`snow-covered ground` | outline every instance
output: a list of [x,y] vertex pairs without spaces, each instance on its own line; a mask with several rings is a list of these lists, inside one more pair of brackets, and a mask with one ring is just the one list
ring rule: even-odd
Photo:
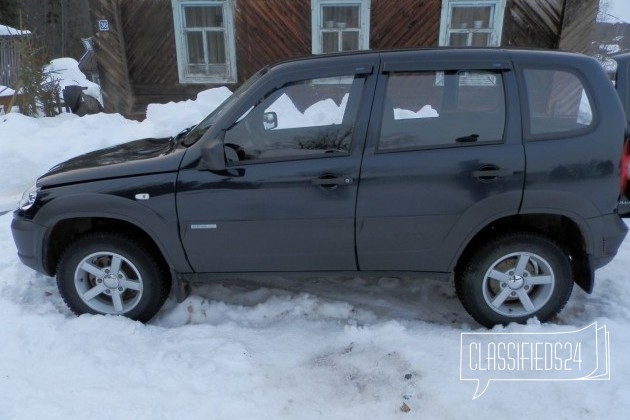
[[[485,331],[465,313],[449,284],[409,279],[316,278],[305,280],[279,278],[262,282],[244,280],[194,286],[193,294],[179,306],[171,297],[155,319],[146,325],[117,317],[71,315],[60,297],[53,279],[29,270],[18,261],[10,232],[11,212],[0,216],[0,419],[66,418],[88,419],[256,419],[260,418],[323,419],[382,419],[405,418],[442,419],[512,418],[623,419],[630,410],[630,290],[629,286],[630,238],[624,243],[615,261],[597,272],[596,292],[590,296],[576,288],[568,305],[553,324],[513,325],[495,330],[505,332],[554,332],[574,330],[596,322],[607,327],[611,337],[611,377],[610,381],[541,382],[492,382],[484,395],[473,401],[474,383],[459,381],[460,332]],[[103,114],[81,117],[66,114],[53,118],[32,119],[15,113],[0,117],[0,211],[13,209],[20,194],[43,172],[56,163],[80,153],[137,138],[169,136],[199,121],[230,93],[225,88],[202,92],[196,101],[150,106],[147,120],[141,123]]]

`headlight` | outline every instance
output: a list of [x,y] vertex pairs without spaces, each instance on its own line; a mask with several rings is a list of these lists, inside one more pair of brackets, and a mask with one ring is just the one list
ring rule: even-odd
[[24,192],[21,199],[19,203],[19,210],[27,210],[32,207],[36,200],[40,188],[35,185],[33,185],[30,189]]

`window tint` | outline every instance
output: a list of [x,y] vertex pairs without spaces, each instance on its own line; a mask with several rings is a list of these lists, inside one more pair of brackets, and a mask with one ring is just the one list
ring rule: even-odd
[[227,158],[231,161],[283,158],[298,158],[329,153],[347,153],[350,148],[353,127],[358,107],[363,83],[363,79],[349,76],[323,79],[315,79],[292,83],[272,92],[258,104],[252,107],[226,132],[224,140]]
[[528,100],[529,118],[529,132],[533,135],[538,135],[568,132],[585,128],[592,124],[593,120],[592,108],[581,81],[575,74],[560,70],[526,69],[524,75]]
[[427,72],[391,74],[388,79],[386,98],[383,112],[379,150],[386,150],[471,144],[502,140],[505,121],[505,105],[502,75],[497,72],[456,72]]

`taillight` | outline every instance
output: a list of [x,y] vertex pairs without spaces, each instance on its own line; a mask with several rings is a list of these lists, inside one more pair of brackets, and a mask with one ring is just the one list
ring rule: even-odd
[[626,189],[630,180],[630,138],[628,138],[625,143],[623,150],[621,172],[621,196],[626,195]]

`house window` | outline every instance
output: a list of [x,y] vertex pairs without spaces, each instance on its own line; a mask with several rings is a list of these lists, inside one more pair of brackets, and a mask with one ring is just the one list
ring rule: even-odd
[[234,0],[211,1],[193,0],[172,0],[178,63],[179,83],[215,83],[236,82],[236,66],[233,15]]
[[502,28],[505,5],[505,0],[444,0],[442,6],[440,37],[440,45],[445,46],[478,47],[499,46],[501,41]]
[[369,49],[369,32],[370,0],[311,0],[312,10],[312,50],[314,54]]

